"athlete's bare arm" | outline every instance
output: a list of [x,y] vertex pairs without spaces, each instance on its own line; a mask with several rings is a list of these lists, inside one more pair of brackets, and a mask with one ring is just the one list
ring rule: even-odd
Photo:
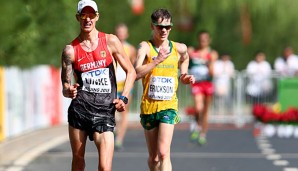
[[129,95],[129,93],[133,86],[135,81],[136,75],[136,73],[134,68],[129,58],[126,54],[122,45],[120,41],[115,35],[111,34],[107,34],[107,41],[108,47],[112,55],[117,61],[121,66],[126,73],[126,78],[124,88],[122,94],[124,96],[128,97]]
[[189,58],[187,51],[188,50],[186,45],[182,43],[177,43],[176,41],[176,44],[177,50],[180,56],[179,61],[179,65],[181,76],[180,75],[180,80],[183,84],[187,84],[194,83],[195,80],[193,75],[188,75]]
[[211,59],[209,65],[209,72],[212,77],[214,74],[214,64],[217,59],[218,59],[218,55],[217,51],[213,50],[211,52]]
[[71,85],[72,74],[73,70],[74,55],[74,50],[72,46],[67,44],[62,53],[62,65],[61,78],[63,91],[62,91],[64,96],[72,99],[76,97],[77,93],[77,87],[80,85],[76,83],[77,84]]
[[160,49],[158,55],[155,60],[154,60],[150,63],[144,64],[146,59],[147,54],[149,54],[150,48],[147,42],[143,41],[144,42],[141,42],[137,50],[137,58],[135,66],[137,75],[137,80],[141,78],[142,78],[153,69],[160,63],[162,62],[170,55],[169,50],[170,49]]

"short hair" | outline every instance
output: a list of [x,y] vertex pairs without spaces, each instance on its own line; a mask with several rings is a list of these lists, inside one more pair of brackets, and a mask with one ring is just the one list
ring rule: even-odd
[[162,21],[166,19],[170,19],[172,22],[172,17],[170,13],[167,9],[165,9],[161,8],[156,10],[152,13],[151,18],[152,23],[157,23],[160,18],[162,19]]
[[118,23],[115,27],[115,30],[122,27],[128,28],[126,24],[121,22],[122,23]]
[[197,37],[201,35],[202,34],[208,34],[210,37],[210,35],[209,31],[205,30],[201,30],[197,32]]
[[257,50],[256,52],[255,50],[254,56],[256,56],[260,54],[264,54],[265,56],[265,52],[261,50]]

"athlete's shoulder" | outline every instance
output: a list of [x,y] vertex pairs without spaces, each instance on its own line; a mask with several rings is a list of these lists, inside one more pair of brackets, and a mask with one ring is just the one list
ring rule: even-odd
[[62,60],[69,60],[74,61],[74,49],[73,45],[69,44],[65,46],[62,52]]
[[187,50],[189,54],[194,52],[195,50],[196,49],[192,46],[188,46],[187,49]]
[[107,34],[106,32],[106,39],[107,45],[112,53],[113,52],[119,51],[119,48],[123,47],[122,46],[121,42],[120,41],[116,35],[112,34]]
[[217,51],[213,49],[210,50],[211,60],[213,60],[214,61],[218,59],[218,55],[219,56]]
[[186,53],[188,50],[187,46],[186,45],[186,44],[178,42],[176,42],[172,41],[174,47],[175,45],[176,47],[176,48],[179,53]]
[[120,42],[120,41],[116,35],[112,34],[105,33],[106,38],[107,42],[109,42],[114,43],[112,42],[116,43],[114,42]]
[[150,44],[152,47],[152,43],[149,41],[143,41],[139,43],[138,50],[142,49],[142,50],[146,49],[149,50],[150,48]]
[[74,46],[71,44],[69,44],[65,46],[63,50],[63,53],[69,55],[75,54],[74,53]]

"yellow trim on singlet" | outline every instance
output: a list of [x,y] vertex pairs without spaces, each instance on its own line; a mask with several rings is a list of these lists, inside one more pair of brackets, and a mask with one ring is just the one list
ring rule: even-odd
[[[122,67],[121,67],[119,63],[118,62],[117,69],[116,73],[118,74],[122,74],[121,75],[117,75],[118,78],[117,83],[117,91],[118,93],[123,92],[125,83],[126,74]],[[131,55],[130,52],[131,54],[130,46],[131,46],[128,42],[124,42],[126,43],[123,43],[123,47],[125,52],[128,57],[132,56]],[[120,71],[117,70],[122,70]],[[120,79],[122,80],[119,80]]]
[[[171,54],[166,60],[159,64],[150,72],[146,75],[145,76],[142,81],[143,87],[143,93],[141,105],[141,114],[151,114],[162,111],[162,110],[171,109],[178,111],[178,101],[176,93],[178,86],[178,68],[179,54],[177,50],[176,45],[172,40],[169,44],[173,46],[171,49]],[[174,82],[174,93],[171,99],[172,100],[154,100],[149,98],[148,93],[149,86],[150,82],[150,78],[153,76],[156,76],[169,78],[173,78]],[[145,57],[147,62],[148,63],[152,62],[154,58],[156,58],[158,54],[151,42],[146,42],[148,43],[150,47],[150,51],[149,56]]]
[[123,47],[126,54],[126,56],[127,54],[129,58],[131,55],[131,51],[130,46],[131,46],[128,42],[124,42],[126,43],[123,43]]

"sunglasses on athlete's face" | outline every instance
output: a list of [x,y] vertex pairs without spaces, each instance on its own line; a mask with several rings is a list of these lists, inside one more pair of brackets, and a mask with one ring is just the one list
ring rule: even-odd
[[80,12],[79,17],[84,20],[88,18],[92,19],[96,18],[98,14],[96,13],[81,13]]
[[162,30],[164,28],[167,30],[171,29],[172,25],[173,26],[172,22],[170,25],[164,25],[155,23],[151,23],[159,29]]

